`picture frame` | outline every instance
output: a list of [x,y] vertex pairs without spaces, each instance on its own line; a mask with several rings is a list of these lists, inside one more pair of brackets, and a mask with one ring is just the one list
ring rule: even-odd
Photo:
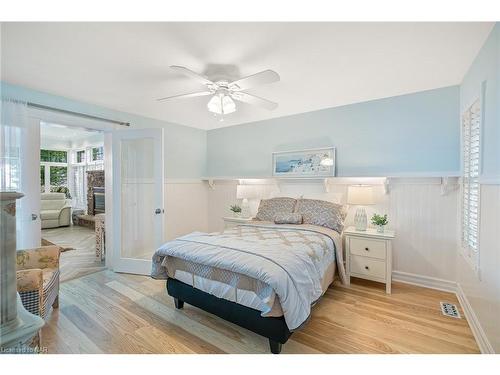
[[301,150],[284,151],[272,153],[272,176],[284,178],[323,178],[335,176],[336,158],[336,151],[334,147],[329,147],[325,148],[320,148]]

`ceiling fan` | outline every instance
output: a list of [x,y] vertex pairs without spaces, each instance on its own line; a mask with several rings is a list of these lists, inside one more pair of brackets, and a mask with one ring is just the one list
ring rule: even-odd
[[207,105],[208,110],[213,113],[221,116],[221,121],[223,120],[222,116],[236,111],[236,105],[234,100],[245,103],[258,106],[270,110],[277,108],[278,104],[263,98],[244,92],[244,90],[260,85],[276,82],[280,80],[280,76],[273,70],[267,70],[230,82],[226,80],[218,80],[214,82],[199,74],[185,67],[179,66],[170,66],[170,68],[176,71],[196,80],[206,86],[207,88],[203,91],[171,96],[157,99],[159,101],[163,101],[173,99],[189,98],[203,96],[212,96]]

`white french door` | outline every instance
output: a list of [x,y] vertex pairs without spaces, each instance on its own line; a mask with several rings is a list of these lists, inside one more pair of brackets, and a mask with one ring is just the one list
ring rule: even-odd
[[113,195],[113,270],[119,272],[142,274],[150,274],[151,268],[151,258],[156,249],[162,244],[164,227],[163,184],[163,129],[138,129],[136,130],[117,130],[112,133]]
[[1,112],[0,129],[0,191],[16,191],[25,195],[16,202],[16,231],[16,243],[17,249],[35,248],[40,246],[40,231],[41,225],[39,215],[40,210],[39,171],[39,164],[40,154],[39,150],[40,138],[40,128],[39,119],[30,116],[26,103],[12,100],[1,100],[0,105]]

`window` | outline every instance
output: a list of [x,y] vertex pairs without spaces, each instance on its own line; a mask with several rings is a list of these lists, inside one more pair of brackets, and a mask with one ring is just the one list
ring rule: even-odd
[[76,154],[76,163],[84,163],[85,161],[85,150],[81,150],[83,151],[77,151]]
[[40,153],[40,161],[43,162],[67,163],[67,151],[45,150],[41,150]]
[[40,189],[42,193],[45,192],[45,165],[41,165],[40,168]]
[[66,186],[67,188],[67,167],[65,166],[50,166],[50,183],[51,187],[55,187]]
[[96,147],[92,148],[92,161],[103,160],[103,148],[102,146],[100,147]]
[[481,120],[480,101],[476,100],[463,114],[462,119],[462,153],[463,165],[462,188],[462,247],[464,255],[471,263],[473,267],[477,270],[479,266],[479,221],[480,199],[480,186],[479,182],[480,166],[481,136]]
[[40,150],[40,190],[43,192],[49,192],[53,191],[59,187],[68,187],[68,152],[64,150]]

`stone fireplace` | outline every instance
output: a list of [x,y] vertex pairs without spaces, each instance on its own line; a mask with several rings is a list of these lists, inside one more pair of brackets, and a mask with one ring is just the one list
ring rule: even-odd
[[[95,170],[93,171],[87,171],[87,214],[92,216],[96,214],[104,212],[103,201],[104,196],[105,180],[105,175],[103,170]],[[96,209],[96,195],[98,196],[97,207],[97,212]]]

